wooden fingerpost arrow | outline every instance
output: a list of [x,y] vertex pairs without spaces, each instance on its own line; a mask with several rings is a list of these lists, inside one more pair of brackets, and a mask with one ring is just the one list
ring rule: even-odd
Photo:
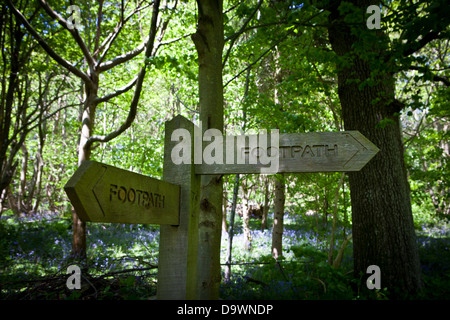
[[[263,173],[262,169],[267,169],[273,164],[262,163],[261,156],[270,156],[271,160],[277,162],[277,168],[275,173],[326,172],[342,172],[359,171],[376,155],[379,149],[358,131],[344,131],[340,132],[279,133],[278,146],[273,146],[269,138],[265,137],[263,145],[259,144],[261,135],[229,136],[225,136],[218,142],[213,142],[223,147],[223,160],[218,163],[197,163],[195,173],[200,175],[219,174],[234,174]],[[203,158],[209,155],[203,151]],[[242,143],[246,141],[253,141],[253,143]]]
[[94,161],[84,161],[66,184],[64,188],[81,221],[90,222],[122,223],[139,224],[160,224],[179,225],[179,207],[180,187],[177,185]]

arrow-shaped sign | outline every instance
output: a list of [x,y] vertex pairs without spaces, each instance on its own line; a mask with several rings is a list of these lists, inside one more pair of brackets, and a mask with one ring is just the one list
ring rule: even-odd
[[[254,142],[253,145],[239,143],[235,136],[224,137],[220,143],[225,159],[222,163],[206,163],[196,164],[195,174],[221,174],[252,173],[264,173],[262,169],[276,168],[274,173],[279,172],[291,173],[304,172],[341,172],[358,171],[375,156],[379,149],[358,131],[343,131],[339,132],[284,133],[286,134],[279,134],[278,145],[274,145],[272,138],[264,137],[262,145],[260,135],[246,135],[246,139]],[[203,159],[207,157],[213,158],[208,154],[204,154],[206,150],[212,150],[204,148]],[[260,161],[263,155],[264,163]]]
[[335,132],[280,134],[280,172],[340,172],[359,171],[366,165],[379,150],[376,146],[358,131],[346,131],[342,132]]
[[179,207],[180,187],[177,185],[97,162],[93,161],[85,161],[68,181],[64,188],[80,219],[84,221],[116,223],[149,224],[160,224],[179,225]]

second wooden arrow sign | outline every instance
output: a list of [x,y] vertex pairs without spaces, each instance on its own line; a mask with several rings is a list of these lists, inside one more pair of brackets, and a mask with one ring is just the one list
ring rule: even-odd
[[[223,149],[224,160],[219,163],[206,163],[196,164],[195,173],[203,175],[211,174],[264,173],[262,169],[274,168],[271,173],[328,172],[342,172],[359,171],[376,155],[379,150],[376,146],[358,131],[342,131],[336,132],[285,133],[279,134],[278,145],[274,146],[269,138],[265,138],[263,145],[259,143],[260,136],[250,135],[244,137],[250,137],[254,141],[253,145],[246,143],[236,143],[236,136],[218,137],[217,149]],[[260,162],[262,154],[270,159],[270,164]],[[203,158],[210,156],[203,151]]]

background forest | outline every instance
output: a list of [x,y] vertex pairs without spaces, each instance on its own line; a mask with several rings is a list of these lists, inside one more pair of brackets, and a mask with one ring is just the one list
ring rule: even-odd
[[[72,208],[63,188],[84,158],[93,160],[161,179],[163,164],[164,123],[179,114],[196,123],[200,118],[198,78],[199,70],[198,56],[192,36],[196,31],[199,11],[194,1],[171,0],[163,1],[128,0],[117,1],[9,0],[1,4],[0,39],[1,52],[0,159],[0,298],[6,299],[146,299],[155,295],[157,275],[159,227],[150,225],[86,224],[86,258],[78,260],[73,234],[78,227],[74,224]],[[352,203],[348,175],[339,173],[300,173],[273,176],[249,175],[223,176],[223,215],[220,258],[222,275],[219,297],[228,299],[386,299],[391,293],[389,288],[364,292],[358,290],[363,280],[353,275]],[[222,58],[224,130],[228,134],[253,133],[277,128],[282,132],[345,131],[336,67],[350,63],[336,52],[329,39],[330,11],[319,1],[231,1],[223,1],[224,48]],[[381,29],[387,36],[390,49],[416,42],[394,58],[395,98],[401,105],[395,113],[399,120],[404,148],[404,160],[410,187],[410,196],[424,289],[419,299],[450,299],[450,208],[449,75],[450,71],[449,7],[446,1],[401,1],[381,1]],[[86,281],[80,291],[66,289],[66,270],[76,259],[82,266]],[[326,1],[340,4],[339,13],[357,12],[352,2]],[[367,52],[367,60],[381,65],[383,52]],[[393,124],[391,118],[382,118],[377,125],[382,129]],[[275,219],[281,222],[281,231],[273,229]],[[357,86],[374,86],[368,79]],[[368,35],[363,35],[369,43],[375,40]]]

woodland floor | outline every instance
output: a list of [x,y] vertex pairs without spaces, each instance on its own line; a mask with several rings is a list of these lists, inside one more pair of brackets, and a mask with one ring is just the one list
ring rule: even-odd
[[[94,300],[150,299],[156,295],[159,230],[157,226],[139,225],[89,224],[87,261],[80,265],[82,271],[82,290],[69,290],[65,284],[68,278],[67,267],[72,264],[80,264],[70,259],[71,245],[71,227],[69,218],[57,215],[48,215],[18,218],[4,213],[0,221],[0,300],[18,299],[31,300],[77,299]],[[375,290],[368,295],[359,293],[356,289],[360,281],[352,276],[352,243],[346,247],[340,268],[334,269],[328,265],[327,260],[331,221],[317,229],[315,218],[306,216],[297,216],[293,218],[288,216],[285,220],[285,227],[283,243],[284,257],[277,264],[270,255],[271,239],[271,230],[260,231],[260,220],[251,220],[252,249],[243,250],[242,222],[238,218],[236,233],[233,243],[233,257],[232,276],[229,282],[221,284],[220,295],[222,299],[306,299],[310,300],[333,299],[358,300],[386,298],[387,289]],[[415,226],[421,261],[424,284],[423,293],[418,297],[408,297],[414,299],[435,300],[450,299],[450,221],[435,220]],[[336,247],[339,248],[344,238],[352,230],[339,224],[336,233]],[[225,262],[227,240],[224,232],[222,239],[222,262]]]

